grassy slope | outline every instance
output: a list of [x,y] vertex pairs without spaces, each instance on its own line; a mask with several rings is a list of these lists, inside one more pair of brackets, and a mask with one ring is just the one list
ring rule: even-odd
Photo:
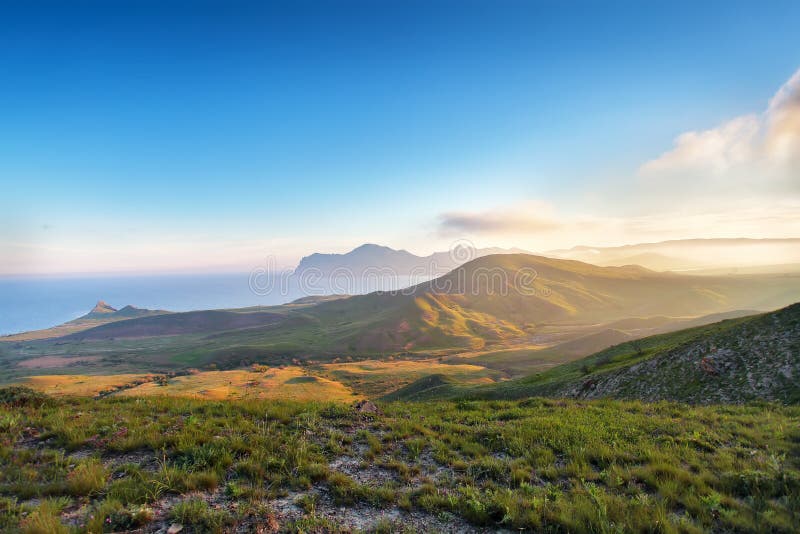
[[465,388],[452,384],[435,384],[435,388],[427,389],[422,384],[413,384],[395,394],[397,398],[420,399],[443,397],[512,398],[539,396],[591,398],[606,397],[634,398],[648,400],[668,399],[697,403],[722,402],[745,402],[757,399],[773,400],[788,403],[800,403],[800,388],[795,377],[800,373],[800,303],[778,311],[650,337],[616,345],[589,357],[568,363],[526,378],[475,388]]
[[132,399],[59,399],[40,406],[36,398],[0,393],[0,530],[32,532],[159,530],[178,522],[188,531],[378,532],[423,531],[491,532],[497,529],[560,532],[796,532],[800,515],[800,463],[798,459],[798,409],[765,405],[732,407],[692,407],[679,404],[595,401],[474,401],[382,405],[383,414],[364,416],[345,406],[265,401],[218,402],[156,397]]
[[446,359],[451,363],[459,362],[476,364],[499,370],[512,375],[520,376],[547,369],[596,352],[600,349],[619,343],[630,338],[629,334],[618,330],[606,329],[549,347],[532,349],[527,348],[490,351],[476,356],[462,357],[457,356]]
[[[300,327],[279,327],[269,331],[248,333],[247,344],[270,350],[383,354],[393,352],[460,348],[475,349],[530,337],[545,323],[609,322],[625,318],[657,315],[696,316],[740,308],[774,308],[800,298],[800,277],[696,277],[652,272],[638,267],[598,267],[578,262],[520,254],[483,256],[434,281],[424,283],[403,292],[381,292],[322,303],[303,312],[306,323]],[[537,273],[529,284],[522,284],[521,273]]]

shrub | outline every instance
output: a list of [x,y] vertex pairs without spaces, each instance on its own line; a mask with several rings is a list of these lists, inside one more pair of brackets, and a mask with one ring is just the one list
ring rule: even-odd
[[62,509],[67,505],[69,501],[61,498],[55,499],[47,499],[41,502],[39,506],[26,518],[21,522],[20,527],[21,531],[25,534],[67,534],[69,531],[67,527],[60,522],[59,515]]
[[174,505],[170,513],[170,518],[174,521],[182,524],[191,526],[195,532],[222,532],[226,526],[231,525],[233,521],[230,515],[223,511],[211,509],[203,499],[193,498],[178,503]]
[[334,499],[337,504],[353,504],[361,497],[359,485],[353,479],[342,473],[338,472],[332,472],[328,477],[327,481]]
[[90,495],[98,492],[105,487],[109,473],[100,461],[96,459],[91,459],[78,464],[76,467],[67,477],[67,488],[69,493],[76,496]]
[[47,395],[27,387],[19,386],[11,386],[9,387],[0,388],[0,404],[4,404],[13,407],[40,407],[46,405],[54,404],[54,399]]

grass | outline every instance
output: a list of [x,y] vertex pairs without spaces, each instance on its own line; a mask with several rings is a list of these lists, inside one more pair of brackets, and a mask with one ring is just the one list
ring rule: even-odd
[[381,396],[432,373],[442,374],[458,384],[473,384],[490,383],[501,374],[477,365],[440,363],[434,360],[399,360],[385,361],[369,360],[361,362],[345,362],[302,367],[294,365],[271,367],[256,365],[249,368],[220,371],[202,371],[196,370],[177,376],[132,374],[110,375],[43,375],[23,378],[19,383],[41,392],[53,395],[90,396],[106,395],[140,397],[157,395],[199,398],[211,400],[224,400],[253,398],[324,402],[351,402],[365,396]]
[[423,377],[433,374],[445,375],[460,383],[470,384],[491,382],[499,377],[500,373],[478,365],[440,363],[435,360],[366,360],[368,361],[324,364],[320,366],[320,370],[324,375],[341,382],[369,397],[382,396]]
[[19,384],[50,395],[59,396],[95,396],[108,393],[153,379],[155,375],[147,374],[117,374],[113,375],[42,375],[26,377],[19,381]]
[[317,401],[350,402],[359,398],[353,391],[341,383],[321,377],[307,375],[302,368],[294,366],[275,368],[258,367],[250,370],[204,371],[176,377],[164,382],[148,382],[122,392],[119,395],[140,397],[154,395],[179,396],[217,400],[251,398],[278,399],[305,401]]
[[[800,524],[800,408],[766,404],[697,407],[671,403],[548,400],[381,403],[382,414],[359,415],[345,404],[248,399],[221,401],[168,397],[42,399],[18,394],[0,396],[0,528],[5,531],[44,532],[157,529],[178,521],[192,531],[208,532],[266,527],[288,532],[347,531],[387,532],[414,519],[415,530],[462,530],[467,527],[553,532],[700,532],[704,531],[795,532]],[[391,510],[400,521],[386,519]]]

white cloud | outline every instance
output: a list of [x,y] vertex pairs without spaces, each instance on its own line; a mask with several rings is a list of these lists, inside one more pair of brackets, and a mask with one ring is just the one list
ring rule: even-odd
[[721,182],[727,185],[746,184],[759,187],[763,193],[786,191],[786,186],[796,188],[800,183],[800,69],[776,92],[764,113],[742,115],[708,130],[684,132],[676,138],[672,149],[642,165],[639,170],[640,175],[653,179],[665,179],[672,182],[695,183],[699,181]]
[[681,134],[676,138],[674,148],[655,159],[647,162],[640,168],[643,174],[652,174],[690,170],[704,171],[716,175],[722,175],[736,166],[751,161],[755,154],[755,143],[761,127],[759,118],[753,114],[733,119],[716,128],[703,131],[692,131]]

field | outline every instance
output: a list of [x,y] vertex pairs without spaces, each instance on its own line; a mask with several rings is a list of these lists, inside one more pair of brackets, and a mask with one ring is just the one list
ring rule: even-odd
[[345,404],[296,403],[255,400],[212,401],[161,396],[137,398],[45,398],[28,390],[0,390],[0,530],[31,533],[104,532],[134,529],[152,532],[178,523],[187,532],[241,531],[298,532],[496,531],[609,532],[796,532],[800,523],[800,408],[768,405],[694,407],[672,403],[549,400],[383,403],[379,414],[362,413]]
[[93,397],[144,382],[154,380],[156,375],[138,373],[138,374],[98,375],[47,375],[29,376],[19,382],[23,385],[50,395],[60,396],[64,395]]
[[265,368],[261,369],[197,372],[160,381],[152,381],[118,392],[122,396],[133,396],[137,397],[156,395],[200,398],[216,400],[252,398],[257,399],[278,399],[303,401],[351,402],[361,397],[340,383],[321,377],[306,374],[300,368],[292,367],[286,368]]

